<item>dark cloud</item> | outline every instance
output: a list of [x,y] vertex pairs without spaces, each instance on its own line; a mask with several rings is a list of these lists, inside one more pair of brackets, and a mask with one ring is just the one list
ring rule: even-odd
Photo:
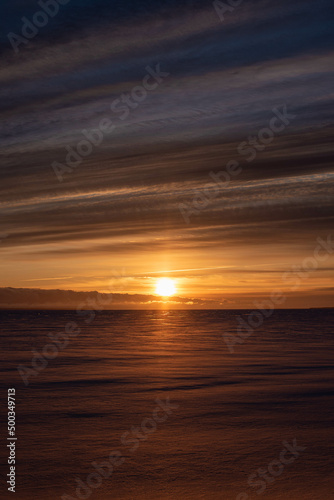
[[78,292],[70,290],[17,289],[13,288],[0,288],[0,309],[6,309],[10,308],[19,309],[43,309],[96,310],[128,309],[139,308],[137,309],[158,308],[199,308],[212,309],[219,308],[223,305],[223,301],[205,300],[192,298],[176,297],[167,300],[155,295],[107,293],[102,294],[95,291],[87,292]]

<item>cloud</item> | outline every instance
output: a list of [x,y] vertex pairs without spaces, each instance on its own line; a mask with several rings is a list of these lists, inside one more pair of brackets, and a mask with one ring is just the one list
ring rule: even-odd
[[173,309],[186,309],[190,308],[203,309],[213,309],[220,308],[223,302],[212,300],[194,299],[175,297],[168,299],[164,299],[153,295],[109,293],[102,294],[95,291],[87,292],[80,292],[69,290],[49,290],[24,288],[18,289],[7,287],[9,288],[0,288],[0,309],[33,309],[88,310],[93,309],[97,310],[140,309],[164,308]]

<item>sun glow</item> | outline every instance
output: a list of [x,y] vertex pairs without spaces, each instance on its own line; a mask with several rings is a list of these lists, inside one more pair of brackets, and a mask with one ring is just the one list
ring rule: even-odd
[[155,292],[159,295],[167,297],[174,295],[176,290],[175,287],[173,280],[168,278],[161,278],[157,280],[156,288]]

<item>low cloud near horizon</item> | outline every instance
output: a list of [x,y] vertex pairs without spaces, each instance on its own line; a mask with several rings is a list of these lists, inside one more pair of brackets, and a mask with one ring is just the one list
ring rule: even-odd
[[[220,300],[195,298],[177,297],[177,296],[165,298],[154,295],[142,294],[114,293],[100,293],[96,291],[87,292],[68,290],[54,290],[23,288],[8,288],[0,288],[0,310],[20,309],[43,310],[110,310],[185,309],[193,310],[204,309],[234,309],[261,310],[261,308],[268,308],[268,302],[271,298],[261,293],[247,293],[227,296]],[[320,308],[325,307],[334,308],[333,297],[333,287],[318,288],[314,296],[314,290],[296,293],[288,292],[284,294],[284,301],[275,309],[294,308],[306,309],[311,307]]]
[[211,300],[203,300],[194,298],[174,297],[166,299],[154,295],[118,293],[80,292],[69,290],[53,290],[14,288],[9,287],[7,288],[0,288],[0,309],[79,309],[83,310],[88,309],[104,310],[125,309],[152,309],[171,308],[175,309],[182,308],[222,308],[223,302]]

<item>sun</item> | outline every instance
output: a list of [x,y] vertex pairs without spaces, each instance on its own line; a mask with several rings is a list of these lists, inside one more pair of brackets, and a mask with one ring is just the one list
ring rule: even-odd
[[174,295],[176,290],[175,287],[173,280],[168,278],[161,278],[157,280],[156,289],[157,290],[155,290],[158,295],[168,297]]

